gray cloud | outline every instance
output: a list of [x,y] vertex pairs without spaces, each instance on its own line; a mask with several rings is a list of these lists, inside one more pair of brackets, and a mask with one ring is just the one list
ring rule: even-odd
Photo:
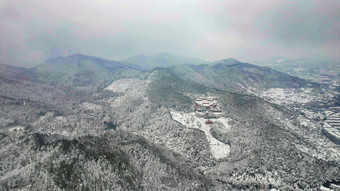
[[340,11],[340,2],[336,0],[303,0],[299,1],[287,0],[271,0],[267,1],[235,0],[222,1],[216,0],[173,0],[169,1],[133,0],[116,1],[102,0],[97,1],[87,0],[63,0],[53,1],[33,0],[22,1],[18,0],[5,0],[0,3],[0,63],[24,66],[31,66],[51,57],[76,53],[82,53],[117,60],[123,59],[136,54],[153,54],[161,52],[167,52],[210,60],[232,57],[246,61],[276,56],[297,57],[322,57],[340,61]]

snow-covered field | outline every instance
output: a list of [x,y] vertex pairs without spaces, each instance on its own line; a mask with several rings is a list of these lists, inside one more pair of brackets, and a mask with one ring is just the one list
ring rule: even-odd
[[81,107],[88,110],[92,110],[97,111],[95,110],[100,110],[103,108],[99,105],[88,102],[82,102],[84,103],[80,104]]
[[[230,151],[230,146],[218,140],[214,137],[212,135],[210,131],[211,128],[210,125],[205,124],[206,119],[196,117],[194,112],[190,113],[187,113],[175,111],[171,111],[172,118],[175,120],[188,128],[193,128],[197,129],[202,130],[205,134],[209,143],[210,149],[212,154],[215,159],[219,159],[224,158],[228,156]],[[222,124],[227,129],[225,130],[229,130],[228,121],[231,119],[223,118],[223,117],[218,119],[214,119],[213,122],[218,122]]]
[[311,93],[312,89],[313,88],[302,88],[298,89],[292,88],[270,88],[269,90],[262,92],[261,97],[265,98],[265,99],[277,104],[286,104],[303,103],[307,103],[313,101],[317,99],[317,97]]
[[142,98],[143,100],[147,100],[146,92],[149,82],[148,80],[144,81],[139,79],[134,78],[131,78],[127,79],[122,79],[115,81],[107,87],[104,89],[115,92],[122,93],[119,97],[115,98],[112,100],[108,100],[108,101],[112,107],[115,107],[120,106],[124,104],[130,103],[132,100],[136,100]]
[[109,86],[104,89],[106,90],[110,90],[110,91],[123,93],[129,91],[127,90],[136,89],[140,89],[138,88],[143,87],[148,84],[144,81],[139,79],[132,78],[128,78],[130,79],[122,79],[115,81],[109,85]]

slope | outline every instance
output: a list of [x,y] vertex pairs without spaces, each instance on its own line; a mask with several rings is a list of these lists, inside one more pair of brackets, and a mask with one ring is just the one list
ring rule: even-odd
[[0,80],[2,80],[6,82],[10,82],[29,81],[34,81],[35,79],[35,73],[26,68],[11,66],[12,65],[1,64],[0,62]]
[[[302,116],[297,112],[269,103],[258,97],[232,93],[216,89],[212,89],[190,81],[182,79],[170,69],[158,69],[156,74],[155,82],[151,82],[149,88],[154,90],[149,92],[150,99],[156,99],[155,103],[178,111],[177,115],[183,113],[183,123],[187,122],[187,126],[182,124],[183,129],[190,129],[194,131],[201,131],[199,125],[195,128],[188,128],[195,124],[190,115],[190,105],[197,96],[204,95],[217,97],[220,102],[224,117],[231,119],[225,126],[230,126],[230,129],[221,128],[217,121],[211,128],[211,134],[217,139],[226,144],[230,145],[230,156],[226,158],[217,160],[208,159],[216,162],[211,166],[205,166],[205,175],[214,180],[218,180],[222,185],[223,189],[247,190],[270,189],[296,190],[315,189],[329,178],[334,179],[338,178],[339,161],[336,157],[340,156],[339,148],[320,133],[322,126]],[[152,94],[158,90],[163,89],[163,85],[158,85],[164,80],[170,83],[165,87],[169,92],[175,92],[187,98],[189,102],[182,102],[180,96],[171,96],[174,94]],[[146,133],[152,138],[156,130],[151,130]],[[198,164],[204,166],[204,161]],[[163,135],[157,133],[158,137]],[[176,115],[171,117],[175,119]],[[165,99],[169,97],[173,99]]]
[[297,88],[315,86],[313,87],[319,86],[315,83],[312,83],[300,78],[296,77],[271,69],[267,67],[261,67],[246,63],[238,62],[235,60],[228,60],[228,62],[216,62],[212,65],[184,65],[173,67],[172,70],[181,77],[186,80],[190,80],[210,87],[233,91],[247,93],[257,93],[270,88]]
[[[147,77],[115,80],[110,86],[95,91],[89,96],[82,97],[58,96],[65,105],[70,100],[71,113],[55,109],[51,103],[51,109],[36,103],[22,104],[18,100],[7,97],[0,102],[2,108],[7,107],[0,115],[2,121],[7,120],[0,132],[0,166],[0,189],[67,190],[87,189],[94,190],[117,188],[115,190],[206,190],[269,190],[273,188],[281,190],[317,190],[324,181],[339,179],[339,148],[320,133],[321,125],[281,106],[271,104],[258,97],[228,92],[225,86],[219,89],[198,80],[198,76],[216,86],[216,80],[210,74],[221,76],[220,83],[224,83],[223,72],[213,71],[218,67],[225,71],[235,66],[241,74],[249,70],[255,74],[258,68],[242,64],[185,66],[180,67],[157,69],[147,72]],[[195,97],[203,95],[217,97],[221,105],[223,117],[231,119],[223,124],[231,128],[223,128],[217,123],[211,125],[210,134],[223,143],[230,146],[230,153],[228,157],[214,158],[204,129],[186,127],[183,123],[190,122],[190,118],[178,124],[170,113],[175,110],[179,113],[192,113]],[[116,130],[105,130],[108,123],[116,125]],[[41,88],[41,95],[51,91],[51,88]],[[9,115],[5,114],[11,110],[16,111]],[[25,115],[15,118],[10,115],[21,115]]]
[[[1,175],[0,184],[0,190],[15,189],[50,190],[123,190],[195,190],[199,189],[204,190],[208,190],[211,186],[211,181],[184,164],[182,158],[165,148],[160,147],[150,143],[142,137],[123,131],[110,132],[97,136],[86,136],[71,140],[66,137],[58,135],[49,135],[38,133],[29,134],[19,138],[10,135],[2,134],[0,143],[3,149],[1,161],[11,160],[10,157],[16,154],[17,158],[11,163],[22,167],[16,170],[4,168],[6,174]],[[16,141],[15,148],[11,149],[5,145],[13,143],[11,141]],[[14,153],[18,150],[22,151],[19,153]]]

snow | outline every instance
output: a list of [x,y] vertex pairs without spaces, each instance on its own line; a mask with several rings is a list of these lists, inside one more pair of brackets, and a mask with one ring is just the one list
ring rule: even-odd
[[15,169],[12,171],[10,171],[5,174],[1,176],[0,177],[0,181],[4,181],[5,179],[19,175],[24,169],[25,168],[20,168],[18,169],[19,168]]
[[297,89],[293,88],[269,88],[271,89],[262,92],[261,97],[276,104],[282,105],[283,104],[305,103],[307,103],[313,101],[317,99],[315,96],[311,94],[312,88],[301,88]]
[[[258,93],[255,91],[257,91],[256,88],[252,87],[250,87],[246,88],[246,87],[239,83],[235,84],[237,85],[248,93],[252,95],[254,95],[258,96]],[[250,80],[252,80],[251,78]]]
[[323,186],[321,186],[320,189],[322,191],[332,191],[332,190]]
[[[190,113],[187,113],[175,111],[170,111],[171,115],[174,120],[180,123],[188,128],[193,128],[198,129],[204,132],[207,139],[209,143],[210,149],[212,154],[215,159],[219,159],[224,158],[228,156],[230,152],[230,146],[218,140],[214,137],[212,135],[210,131],[211,128],[210,125],[205,124],[206,119],[196,117],[194,112]],[[228,131],[230,128],[227,122],[231,120],[223,117],[218,119],[213,120],[213,122],[218,122],[222,124]]]
[[109,90],[115,92],[123,93],[126,92],[131,89],[139,89],[140,86],[144,87],[146,83],[142,80],[133,78],[128,78],[130,79],[122,79],[115,81],[109,85],[109,86],[105,88],[105,90]]
[[56,115],[55,120],[61,122],[66,122],[67,120],[65,117],[61,116],[57,116]]
[[145,80],[145,81],[138,79],[134,78],[131,78],[127,79],[121,79],[113,82],[112,84],[105,88],[105,90],[122,93],[123,94],[118,97],[107,101],[110,103],[111,107],[117,107],[127,104],[125,103],[129,103],[133,100],[142,99],[145,101],[147,100],[146,90],[150,82],[149,80]]
[[24,129],[24,127],[22,126],[14,126],[16,127],[12,127],[8,130],[11,131],[23,131]]
[[88,102],[85,102],[80,105],[80,106],[85,109],[95,111],[101,110],[103,108],[99,105]]

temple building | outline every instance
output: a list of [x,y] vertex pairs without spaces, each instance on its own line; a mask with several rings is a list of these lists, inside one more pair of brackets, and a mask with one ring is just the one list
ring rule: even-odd
[[197,115],[195,116],[207,118],[205,119],[217,118],[221,117],[221,113],[222,113],[221,109],[219,108],[219,104],[217,100],[217,98],[211,97],[199,97],[201,98],[197,98],[195,102],[195,114]]

